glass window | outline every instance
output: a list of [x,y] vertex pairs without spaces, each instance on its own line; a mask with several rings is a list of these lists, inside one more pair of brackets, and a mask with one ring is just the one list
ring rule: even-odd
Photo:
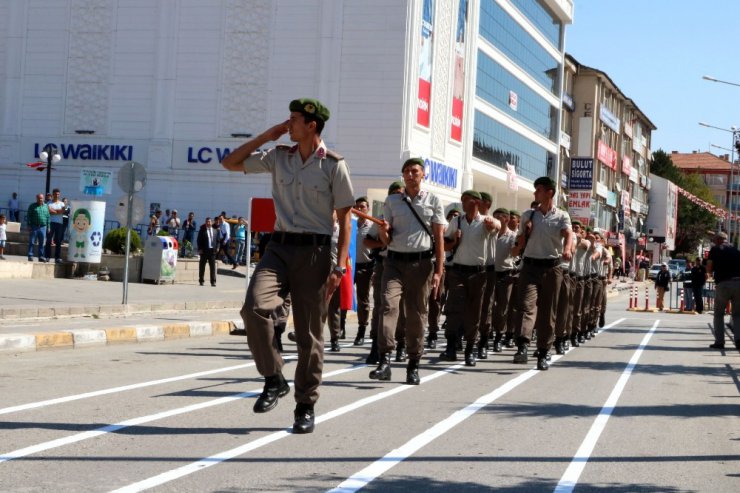
[[559,48],[561,23],[536,0],[510,0],[517,8],[521,13],[525,15],[552,44],[557,49]]
[[[557,109],[500,65],[481,51],[478,51],[478,69],[476,94],[480,97],[543,136],[555,142],[557,131]],[[517,110],[513,109],[510,104],[510,90],[517,94]]]
[[507,13],[493,0],[482,1],[481,8],[480,34],[500,50],[515,63],[554,94],[559,96],[557,83],[559,64],[550,54],[547,50],[538,43]]
[[475,114],[474,131],[473,156],[477,158],[506,170],[506,164],[508,163],[514,166],[517,174],[531,180],[535,179],[541,176],[549,175],[549,171],[555,162],[555,155],[539,145],[480,112],[476,110]]

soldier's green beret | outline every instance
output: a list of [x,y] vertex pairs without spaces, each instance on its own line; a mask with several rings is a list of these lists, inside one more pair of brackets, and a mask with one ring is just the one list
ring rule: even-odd
[[508,209],[504,208],[497,208],[494,212],[494,214],[501,213],[499,214],[503,214],[510,215],[510,211]]
[[310,98],[299,98],[301,99],[296,99],[290,102],[289,109],[292,112],[299,112],[309,116],[314,117],[324,122],[328,121],[330,116],[330,111],[321,102],[316,99]]
[[447,214],[447,217],[450,217],[453,213],[461,214],[461,212],[458,208],[454,207],[450,209]]
[[364,196],[360,196],[362,197],[358,197],[355,201],[356,203],[360,202],[364,202],[369,203],[368,198]]
[[419,165],[423,170],[425,165],[423,160],[424,159],[416,157],[418,158],[410,158],[408,159],[403,163],[401,171],[403,172],[408,166]]
[[540,185],[544,186],[546,189],[551,190],[555,190],[557,186],[556,182],[552,179],[550,177],[544,176],[540,177],[535,180],[534,185],[536,187]]
[[572,226],[577,226],[582,227],[582,223],[581,222],[577,220],[574,220],[571,222]]
[[466,195],[477,200],[481,200],[481,195],[478,191],[472,190],[467,190],[462,193],[462,197]]
[[510,216],[521,217],[520,213],[517,211],[512,209],[508,211]]
[[392,183],[391,184],[388,189],[388,194],[390,194],[394,192],[403,188],[404,188],[404,184],[400,181],[396,181]]
[[483,200],[489,202],[493,202],[492,197],[489,193],[485,192],[480,192],[481,198]]

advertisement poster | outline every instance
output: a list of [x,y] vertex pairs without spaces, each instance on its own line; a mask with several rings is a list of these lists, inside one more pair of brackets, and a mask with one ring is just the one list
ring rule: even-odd
[[429,127],[430,117],[431,90],[433,55],[434,8],[434,0],[423,0],[421,42],[419,69],[418,105],[417,112],[417,123],[425,127]]
[[68,257],[69,262],[100,263],[101,259],[106,202],[101,201],[72,201],[71,206]]
[[592,158],[571,158],[571,168],[569,190],[593,190],[593,165],[594,163]]
[[590,190],[571,190],[568,199],[568,211],[572,219],[580,221],[585,226],[590,225],[592,192]]
[[80,179],[80,191],[87,195],[95,196],[110,195],[113,181],[112,176],[113,172],[109,170],[82,169]]
[[455,59],[452,106],[451,137],[454,141],[462,142],[462,126],[464,102],[465,70],[465,41],[467,24],[468,6],[468,0],[458,0],[458,18],[455,41]]

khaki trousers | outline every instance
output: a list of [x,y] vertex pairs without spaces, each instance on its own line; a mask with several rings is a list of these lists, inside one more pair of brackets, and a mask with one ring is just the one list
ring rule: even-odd
[[[376,262],[373,272],[371,280],[373,295],[373,305],[370,332],[370,338],[374,340],[378,337],[377,334],[382,331],[383,316],[382,315],[382,278],[384,270],[383,266],[384,262],[383,257]],[[398,320],[396,325],[395,340],[399,342],[405,340],[405,325],[406,323],[405,310],[402,302],[399,306],[399,311]]]
[[569,336],[570,330],[568,323],[569,314],[572,310],[572,299],[573,293],[571,275],[564,273],[563,274],[560,291],[558,298],[558,304],[555,328],[555,336],[558,338],[564,338]]
[[550,350],[553,341],[558,299],[561,286],[563,273],[559,267],[548,267],[524,264],[520,274],[518,291],[519,305],[522,316],[520,342],[530,343],[534,329],[537,334],[537,346],[541,353]]
[[602,302],[603,288],[602,280],[596,278],[592,280],[593,286],[593,290],[591,300],[591,313],[589,323],[590,327],[595,327],[598,323],[601,306]]
[[580,325],[578,326],[579,332],[585,334],[588,330],[588,326],[590,322],[590,318],[594,281],[594,279],[589,278],[584,281],[584,288],[582,301],[580,311],[579,309],[580,321]]
[[253,273],[241,313],[246,328],[248,344],[260,375],[271,376],[281,372],[284,363],[274,340],[274,324],[271,316],[275,310],[283,304],[289,293],[292,303],[294,327],[298,352],[298,359],[295,374],[295,399],[297,403],[313,404],[318,400],[323,366],[323,340],[322,331],[327,315],[326,288],[325,284],[331,269],[330,246],[293,246],[270,242],[264,256]]
[[509,273],[507,274],[502,272],[496,274],[494,293],[494,303],[492,313],[492,324],[494,331],[497,335],[501,335],[507,332],[507,328],[511,328],[508,323],[512,306],[511,302],[512,294],[517,278]]
[[479,332],[483,343],[487,342],[492,326],[492,317],[494,302],[494,295],[496,280],[495,270],[493,270],[493,266],[489,266],[491,270],[486,272],[485,283],[485,289],[483,293],[482,300],[479,325],[480,324]]
[[580,331],[582,320],[582,307],[585,288],[586,280],[579,279],[575,281],[575,286],[573,302],[573,318],[571,328],[572,326],[572,335],[577,335]]
[[487,272],[473,273],[461,272],[453,267],[447,272],[449,293],[445,309],[447,327],[445,337],[456,341],[458,334],[463,333],[469,348],[476,342],[476,336],[479,331],[482,345],[488,337],[488,332],[480,318],[481,308],[484,301],[483,296],[487,280]]
[[391,352],[395,347],[394,338],[399,316],[399,307],[402,301],[405,309],[406,321],[406,333],[405,337],[407,353],[410,359],[419,359],[423,354],[424,322],[427,315],[427,305],[430,289],[430,282],[433,270],[433,265],[431,259],[425,259],[414,261],[404,261],[385,258],[384,263],[381,291],[382,295],[382,329],[378,335],[378,349],[381,354]]

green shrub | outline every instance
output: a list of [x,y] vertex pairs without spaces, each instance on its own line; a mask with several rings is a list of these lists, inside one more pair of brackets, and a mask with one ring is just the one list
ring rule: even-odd
[[[109,231],[104,240],[103,247],[113,253],[120,254],[125,254],[125,250],[126,236],[127,232],[125,227],[120,228]],[[142,247],[141,240],[138,234],[135,230],[131,230],[130,247],[130,252],[133,253],[140,251]]]
[[170,236],[168,231],[164,230],[165,229],[161,229],[157,232],[157,236]]

